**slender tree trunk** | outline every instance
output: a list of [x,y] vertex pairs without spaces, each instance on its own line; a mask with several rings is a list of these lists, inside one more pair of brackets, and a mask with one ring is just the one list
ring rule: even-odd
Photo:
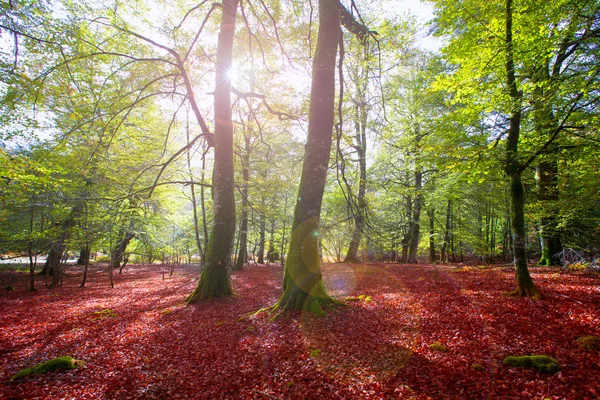
[[447,207],[446,220],[444,238],[443,244],[442,246],[440,258],[441,262],[446,263],[448,260],[447,254],[447,250],[450,240],[451,230],[451,226],[452,217],[451,219],[452,207],[452,201],[450,198],[447,202]]
[[[359,173],[358,192],[355,200],[350,200],[352,207],[354,219],[354,229],[349,247],[343,262],[359,262],[357,254],[364,228],[366,211],[367,206],[365,198],[366,192],[366,150],[367,146],[366,137],[367,115],[368,68],[365,64],[361,74],[357,92],[357,99],[355,107],[355,143],[354,147],[358,159]],[[348,184],[348,198],[353,199],[352,194],[352,189]],[[364,50],[365,63],[368,56],[366,46]]]
[[539,200],[545,202],[544,212],[549,212],[540,218],[540,233],[542,245],[542,254],[538,264],[540,265],[553,266],[560,265],[561,261],[558,255],[562,250],[562,245],[560,237],[560,231],[557,227],[557,222],[554,211],[550,205],[558,200],[558,167],[556,161],[549,162],[540,162],[536,170],[537,174],[538,196]]
[[271,224],[269,243],[269,247],[267,253],[267,264],[268,266],[271,262],[275,262],[276,257],[274,244],[275,222],[276,221],[272,219]]
[[250,175],[249,171],[250,153],[250,137],[246,135],[244,136],[245,142],[245,147],[242,159],[243,176],[242,195],[242,205],[240,229],[239,242],[238,246],[239,250],[233,270],[241,270],[247,261],[247,243],[248,221],[248,209],[249,205],[248,198],[248,186]]
[[[264,264],[265,239],[266,223],[266,217],[264,211],[260,214],[259,238],[257,264]],[[264,198],[263,200],[263,205],[264,203]]]
[[408,249],[411,239],[412,234],[411,230],[413,226],[412,221],[413,216],[412,205],[412,198],[409,194],[406,199],[406,216],[407,222],[406,227],[406,231],[405,231],[401,242],[402,246],[401,254],[401,258],[400,262],[403,264],[407,263],[408,257]]
[[223,0],[222,5],[222,17],[217,49],[216,72],[216,83],[214,95],[215,137],[213,181],[214,221],[209,243],[206,249],[206,261],[197,287],[187,299],[188,303],[216,297],[225,297],[233,294],[229,277],[229,271],[231,267],[231,254],[233,246],[235,231],[235,206],[234,183],[233,150],[233,129],[231,113],[231,82],[229,78],[229,72],[232,66],[232,55],[238,0]]
[[429,251],[430,249],[429,259],[430,263],[434,264],[436,263],[435,240],[435,208],[432,206],[429,210]]
[[510,112],[510,122],[507,140],[505,171],[510,180],[511,210],[511,224],[513,235],[513,248],[516,282],[516,288],[514,292],[516,295],[539,298],[540,294],[533,282],[529,273],[527,262],[525,221],[524,212],[524,193],[521,175],[523,171],[518,159],[518,148],[520,132],[521,112],[522,93],[518,91],[515,75],[512,35],[512,0],[506,0],[506,62],[507,84],[510,90],[509,94],[512,101],[512,108]]
[[87,252],[88,256],[88,257],[85,258],[85,264],[83,274],[82,282],[80,286],[80,287],[84,287],[86,283],[89,264],[89,254],[90,248],[89,243],[86,243],[85,248]]
[[301,178],[294,215],[289,250],[284,270],[283,293],[274,308],[284,310],[290,309],[309,310],[316,314],[324,313],[322,307],[333,302],[326,292],[321,275],[321,258],[318,250],[320,213],[327,173],[333,133],[335,86],[335,64],[340,32],[341,8],[339,0],[319,0],[319,27],[316,50],[313,61],[308,133]]
[[[208,240],[209,240],[207,219],[206,214],[205,191],[204,186],[201,186],[200,191],[201,212],[202,218],[202,224],[204,236],[204,245],[203,247],[204,251],[201,256],[202,256],[202,265],[204,265],[206,261],[206,251],[208,247]],[[205,183],[205,176],[206,160],[203,156],[202,161],[201,183]]]
[[[195,186],[194,184],[190,185],[192,208],[193,213],[194,231],[196,244],[201,260],[205,259],[204,258],[204,250],[201,242],[200,235],[197,206]],[[187,161],[188,171],[190,176],[190,180],[193,181],[194,179],[193,172],[191,166],[191,150],[192,149],[188,148],[187,153]],[[190,138],[189,123],[186,127],[186,132],[187,142],[189,146]],[[205,156],[203,153],[203,160]]]
[[422,203],[422,174],[418,166],[415,175],[415,191],[416,189],[415,199],[413,207],[413,215],[411,219],[412,224],[407,263],[412,264],[418,264],[418,248],[420,240],[420,218]]

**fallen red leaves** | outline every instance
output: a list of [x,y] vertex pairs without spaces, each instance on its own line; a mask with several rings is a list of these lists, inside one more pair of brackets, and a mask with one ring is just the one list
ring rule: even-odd
[[[67,278],[63,289],[26,293],[27,276],[12,277],[17,291],[0,293],[0,356],[3,361],[0,389],[0,398],[187,398],[423,398],[508,398],[593,399],[600,393],[600,353],[581,350],[575,340],[579,336],[600,334],[600,278],[582,275],[562,274],[550,269],[534,269],[532,275],[546,297],[542,302],[504,296],[514,285],[510,268],[461,269],[445,266],[404,266],[392,264],[349,265],[337,264],[324,266],[326,286],[338,298],[353,296],[347,307],[333,310],[324,319],[295,313],[272,321],[269,313],[248,314],[275,302],[280,294],[281,267],[254,266],[231,275],[237,297],[186,307],[180,303],[194,287],[198,273],[178,268],[174,276],[162,281],[159,266],[135,266],[116,278],[116,287],[110,290],[104,274],[93,271],[87,288],[80,290],[78,277]],[[21,368],[64,354],[88,362],[78,370],[35,376],[14,383],[7,380]],[[563,368],[560,373],[550,375],[504,366],[501,359],[512,354],[545,354],[557,359]],[[436,350],[429,345],[439,341],[447,350]],[[485,371],[472,370],[471,364],[481,364]]]

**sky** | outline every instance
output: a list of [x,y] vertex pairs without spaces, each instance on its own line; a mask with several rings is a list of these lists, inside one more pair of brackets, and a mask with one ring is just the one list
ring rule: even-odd
[[438,51],[442,45],[441,39],[430,37],[426,35],[427,30],[425,26],[433,17],[433,3],[428,1],[414,0],[382,0],[380,3],[382,8],[389,10],[397,15],[402,15],[409,14],[414,15],[419,23],[425,27],[417,41],[417,45],[423,49],[433,51]]

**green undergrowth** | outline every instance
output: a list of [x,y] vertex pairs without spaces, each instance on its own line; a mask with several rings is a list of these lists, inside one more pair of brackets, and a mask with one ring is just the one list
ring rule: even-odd
[[503,364],[516,367],[522,367],[539,371],[540,372],[552,374],[560,371],[560,367],[557,361],[554,359],[545,355],[532,355],[528,356],[508,356],[503,360]]
[[73,370],[85,365],[85,361],[73,359],[71,356],[64,356],[53,359],[47,361],[36,365],[32,367],[23,369],[19,371],[14,375],[10,379],[10,381],[14,381],[22,378],[29,375],[36,374],[43,374],[51,371],[64,370]]
[[600,336],[583,336],[585,337],[581,337],[576,340],[579,344],[582,349],[587,350],[596,351],[600,351]]

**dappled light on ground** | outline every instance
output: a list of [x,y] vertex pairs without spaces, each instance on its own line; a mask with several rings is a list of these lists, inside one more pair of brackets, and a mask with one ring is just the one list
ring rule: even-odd
[[[50,291],[27,292],[27,276],[5,272],[2,279],[10,279],[17,292],[1,292],[0,349],[3,360],[0,398],[203,398],[483,398],[596,398],[599,392],[600,353],[580,348],[576,338],[600,333],[600,278],[591,275],[562,273],[552,269],[533,269],[533,277],[545,295],[542,301],[506,296],[513,284],[513,271],[508,268],[457,268],[450,266],[412,266],[378,263],[363,265],[333,264],[324,266],[324,280],[330,293],[347,305],[331,309],[326,317],[316,318],[308,314],[292,313],[275,318],[268,312],[254,313],[274,303],[281,293],[282,267],[255,265],[231,275],[236,297],[186,307],[181,303],[197,283],[198,269],[179,267],[163,281],[160,266],[132,266],[116,278],[116,288],[110,289],[103,271],[94,267],[87,288],[79,288],[80,277],[72,266],[62,288]],[[77,370],[32,376],[13,382],[7,381],[19,370],[65,354],[87,362]],[[552,375],[501,364],[507,355],[545,354],[559,361],[561,371]]]

